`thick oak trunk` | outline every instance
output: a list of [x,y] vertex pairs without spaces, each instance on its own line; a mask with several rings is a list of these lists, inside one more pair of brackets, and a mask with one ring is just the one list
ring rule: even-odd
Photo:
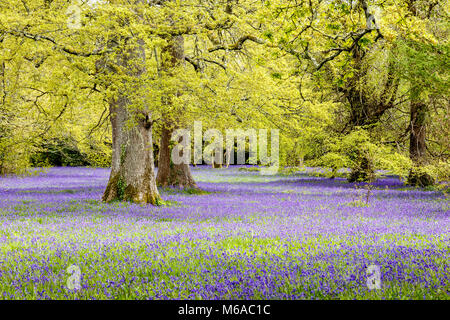
[[198,188],[192,176],[190,168],[188,164],[174,164],[171,160],[171,152],[170,143],[171,137],[173,130],[165,128],[163,128],[161,134],[158,171],[156,180],[158,185],[164,187],[174,186],[181,188]]
[[426,146],[425,140],[426,136],[426,119],[427,107],[425,103],[421,102],[411,101],[410,118],[410,158],[416,163],[420,163],[425,162]]
[[408,181],[407,181],[409,185],[424,187],[430,186],[435,184],[434,178],[422,168],[427,163],[426,154],[426,126],[427,106],[425,102],[418,100],[416,100],[414,95],[411,100],[410,113],[410,158],[413,162],[413,166],[409,172]]
[[126,97],[121,97],[110,105],[113,136],[113,141],[112,168],[108,184],[103,196],[103,201],[109,202],[117,200],[122,201],[130,201],[136,203],[149,203],[157,206],[161,201],[161,199],[156,185],[155,176],[152,140],[152,128],[150,119],[151,115],[147,114],[144,119],[138,120],[136,124],[130,128],[128,122],[133,115],[127,109],[128,101]]
[[[361,78],[365,77],[367,72],[367,68],[363,60],[364,55],[358,45],[353,52],[353,56],[355,64],[354,71],[355,74],[349,81],[346,88],[341,89],[345,96],[350,106],[350,120],[345,129],[352,131],[356,127],[364,127],[374,125],[378,123],[386,111],[393,108],[399,86],[399,79],[395,74],[394,63],[389,63],[387,74],[387,79],[384,85],[381,95],[377,98],[372,97],[373,92],[368,92],[361,87]],[[372,159],[362,152],[357,157],[353,168],[348,178],[349,182],[373,182],[376,178],[374,166]]]
[[[170,142],[173,131],[179,119],[173,117],[173,114],[172,117],[168,117],[163,125],[161,135],[158,164],[158,171],[156,181],[159,186],[166,187],[173,186],[183,188],[198,188],[192,176],[190,169],[189,164],[176,164],[171,161],[171,149]],[[162,52],[162,69],[170,76],[172,76],[172,69],[184,65],[184,41],[182,36],[174,36],[169,42]],[[170,110],[172,106],[172,100],[170,95],[164,98],[163,102],[168,108],[166,109]],[[178,89],[173,94],[177,96],[181,94],[182,89]]]
[[112,129],[112,166],[109,181],[103,196],[103,201],[107,202],[116,201],[129,201],[137,203],[158,205],[161,201],[156,185],[152,138],[152,125],[151,114],[145,105],[145,101],[131,102],[129,94],[135,94],[135,92],[129,93],[136,81],[126,79],[116,70],[121,69],[130,79],[137,79],[145,73],[145,53],[143,41],[138,40],[130,45],[125,41],[120,47],[113,41],[108,45],[117,51],[114,59],[98,61],[97,67],[104,68],[113,76],[117,76],[118,90],[118,96],[110,99],[109,104]]
[[345,88],[342,88],[340,91],[344,92],[346,98],[350,106],[350,120],[348,126],[350,130],[358,126],[369,126],[378,123],[386,111],[393,108],[399,85],[399,78],[395,75],[394,64],[390,62],[387,72],[387,79],[384,85],[381,95],[375,100],[373,96],[373,92],[368,92],[362,88],[360,83],[361,79],[367,75],[367,71],[362,60],[362,58],[360,50],[355,50],[354,54],[355,64],[354,70],[355,74],[353,78],[351,78]]

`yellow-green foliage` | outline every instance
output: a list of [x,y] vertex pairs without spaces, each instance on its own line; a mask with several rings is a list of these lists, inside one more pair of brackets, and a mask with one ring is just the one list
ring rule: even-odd
[[[70,137],[76,141],[78,149],[95,165],[108,166],[111,141],[109,103],[124,94],[130,101],[130,111],[149,109],[156,122],[156,133],[163,118],[184,127],[191,127],[194,120],[203,122],[204,128],[277,128],[281,130],[281,165],[301,165],[303,160],[320,159],[324,165],[335,167],[351,166],[353,135],[345,142],[335,133],[342,130],[349,117],[348,104],[336,88],[343,88],[354,77],[355,67],[352,50],[344,50],[318,68],[318,63],[335,54],[337,48],[348,48],[353,45],[351,36],[366,28],[366,18],[360,2],[352,6],[346,2],[311,0],[295,6],[287,6],[285,0],[265,1],[210,1],[199,4],[198,0],[164,1],[163,5],[153,5],[146,1],[80,1],[81,23],[78,29],[68,28],[67,9],[77,3],[64,0],[13,0],[0,2],[0,152],[0,167],[14,171],[27,166],[29,156],[44,138]],[[389,0],[379,4],[366,0],[383,37],[374,29],[362,36],[357,45],[368,52],[364,62],[367,71],[358,84],[363,92],[370,92],[374,103],[383,98],[382,84],[385,80],[391,55],[407,55],[398,45],[400,41],[418,43],[420,48],[445,48],[448,4],[440,1],[429,15],[425,15],[426,2],[418,1],[419,14],[412,16],[406,3]],[[396,172],[404,172],[407,152],[405,142],[395,151],[373,138],[358,143],[373,155],[377,166]],[[178,34],[183,36],[185,61],[169,69],[163,68],[170,56],[164,50]],[[432,131],[439,132],[439,127],[448,127],[442,113],[431,111]],[[408,123],[399,117],[395,129],[380,131],[383,135],[395,139]],[[398,93],[399,99],[410,89],[403,79]],[[400,101],[395,110],[403,114],[408,103]],[[438,149],[446,139],[444,133],[431,148]],[[145,53],[145,59],[133,53]]]
[[408,157],[398,153],[388,146],[372,141],[368,131],[363,129],[358,129],[347,135],[330,139],[326,145],[327,152],[313,163],[316,165],[324,166],[335,170],[348,167],[353,168],[357,166],[361,156],[363,156],[370,160],[374,166],[374,169],[381,169],[389,171],[392,174],[403,176],[407,175],[411,166],[411,162]]

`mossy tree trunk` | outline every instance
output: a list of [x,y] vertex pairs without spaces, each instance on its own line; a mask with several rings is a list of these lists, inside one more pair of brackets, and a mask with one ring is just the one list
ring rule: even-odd
[[[173,131],[177,128],[176,123],[180,122],[174,114],[181,112],[173,110],[172,114],[167,114],[162,126],[158,164],[158,171],[156,179],[157,185],[164,187],[173,186],[183,188],[198,188],[192,176],[189,163],[175,164],[171,161],[171,139]],[[172,69],[184,65],[184,40],[182,36],[174,36],[169,42],[162,52],[162,69],[168,76],[172,76]],[[171,96],[167,96],[163,101],[169,111],[173,106]],[[177,96],[181,94],[182,90],[178,89],[173,94]]]
[[411,102],[410,117],[410,157],[413,162],[418,164],[425,163],[426,153],[426,120],[427,108],[426,104],[422,102],[413,101]]
[[128,99],[125,97],[121,97],[110,105],[111,113],[111,120],[113,135],[112,164],[112,168],[108,184],[103,196],[103,201],[109,202],[117,200],[122,201],[130,201],[136,203],[149,203],[155,205],[159,204],[161,199],[156,185],[152,144],[152,134],[151,115],[147,114],[145,119],[138,120],[134,127],[130,128],[127,124],[130,119],[133,115],[127,109]]
[[383,85],[380,96],[375,97],[372,91],[365,90],[363,86],[365,82],[360,80],[365,78],[369,71],[367,70],[368,66],[364,61],[365,52],[357,45],[352,52],[354,65],[353,69],[354,75],[345,83],[338,87],[338,91],[343,93],[350,107],[350,118],[345,129],[352,130],[356,127],[370,126],[378,123],[386,111],[394,107],[400,81],[398,77],[395,73],[394,63],[389,63],[387,70],[386,79]]
[[427,164],[426,147],[426,121],[428,110],[427,104],[419,98],[419,88],[413,87],[411,90],[410,115],[410,145],[409,147],[410,155],[413,165],[409,173],[408,179],[407,181],[409,185],[424,187],[430,186],[435,184],[434,178],[430,174],[423,170],[423,166]]
[[[112,128],[112,166],[109,181],[103,196],[103,201],[108,202],[117,200],[144,204],[148,203],[158,205],[161,199],[156,185],[152,138],[152,114],[146,107],[132,102],[128,92],[127,86],[122,83],[117,96],[109,101],[110,117]],[[138,46],[131,46],[127,49],[115,47],[118,52],[115,61],[127,75],[133,78],[138,78],[145,73],[145,51],[142,42],[137,41]],[[106,66],[107,62],[100,60],[98,66],[105,68],[111,73],[117,72],[116,66]]]
[[[399,78],[395,75],[394,63],[389,63],[387,71],[387,78],[382,88],[381,94],[377,97],[373,97],[373,92],[367,91],[362,87],[364,78],[368,72],[367,67],[363,60],[366,53],[357,45],[353,51],[354,71],[354,76],[339,91],[343,92],[346,99],[350,107],[350,117],[349,121],[343,131],[351,131],[358,127],[368,128],[379,123],[381,118],[386,111],[394,107],[399,87]],[[355,160],[355,164],[348,178],[348,182],[373,182],[376,178],[373,160],[366,152],[361,151],[357,156]]]
[[193,177],[192,176],[189,164],[174,164],[171,160],[171,150],[170,143],[173,129],[168,129],[164,127],[161,133],[160,147],[158,172],[156,180],[158,185],[163,187],[167,187],[172,186],[183,188],[198,188]]

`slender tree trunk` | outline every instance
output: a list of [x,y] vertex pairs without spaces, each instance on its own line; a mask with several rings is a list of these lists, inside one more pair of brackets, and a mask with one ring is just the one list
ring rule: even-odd
[[229,168],[230,163],[231,159],[231,153],[235,151],[233,150],[234,151],[230,150],[226,150],[225,153],[226,164],[226,168]]
[[174,164],[171,160],[171,154],[170,141],[173,129],[168,129],[164,127],[162,130],[160,143],[159,164],[157,176],[156,180],[158,185],[163,187],[174,186],[182,188],[198,188],[192,176],[190,168],[188,164]]

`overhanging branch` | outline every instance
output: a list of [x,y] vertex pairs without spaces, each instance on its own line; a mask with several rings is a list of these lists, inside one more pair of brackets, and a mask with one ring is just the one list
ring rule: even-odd
[[59,49],[64,52],[69,54],[83,57],[87,57],[92,56],[101,55],[107,52],[109,52],[112,50],[104,49],[97,49],[91,52],[85,52],[77,51],[67,47],[61,45],[57,43],[57,41],[50,37],[44,35],[34,34],[29,33],[24,31],[13,30],[11,31],[4,31],[5,34],[9,34],[18,37],[27,38],[36,41],[42,41],[42,40],[50,42],[56,46]]

